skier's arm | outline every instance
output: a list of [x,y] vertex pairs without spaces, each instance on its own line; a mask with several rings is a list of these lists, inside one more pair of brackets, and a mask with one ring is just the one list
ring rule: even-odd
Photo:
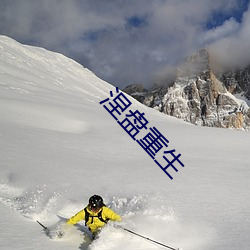
[[105,212],[105,216],[108,220],[109,219],[113,221],[116,221],[120,222],[122,220],[120,216],[120,215],[117,214],[112,210],[106,207],[104,208]]
[[85,212],[86,211],[82,210],[80,211],[69,219],[67,222],[67,224],[73,225],[80,221],[80,220],[84,220],[85,216]]

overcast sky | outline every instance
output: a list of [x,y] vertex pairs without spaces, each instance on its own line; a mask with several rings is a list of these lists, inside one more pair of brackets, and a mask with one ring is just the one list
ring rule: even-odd
[[199,49],[210,46],[223,63],[250,63],[250,13],[249,0],[0,0],[0,34],[9,36],[22,43],[44,47],[50,50],[60,52],[79,62],[103,79],[121,88],[132,83],[141,83],[147,86],[164,78],[169,70],[175,66],[182,60]]

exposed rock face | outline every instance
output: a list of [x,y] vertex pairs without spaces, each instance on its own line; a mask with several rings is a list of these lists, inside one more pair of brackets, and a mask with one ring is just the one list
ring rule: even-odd
[[249,100],[250,100],[250,66],[249,66],[244,69],[240,69],[232,70],[225,72],[221,74],[218,74],[218,79],[224,83],[229,92],[235,94],[240,93]]
[[[146,91],[141,88],[135,92],[130,94],[133,96],[137,95],[136,99],[149,106],[169,115],[179,118],[197,125],[216,127],[232,128],[241,129],[246,129],[250,127],[250,109],[245,101],[237,99],[232,93],[236,93],[243,92],[243,87],[249,87],[249,71],[241,71],[221,74],[219,79],[212,71],[209,64],[209,54],[207,50],[201,50],[196,54],[187,59],[184,63],[178,70],[176,79],[171,87],[164,86],[160,88],[156,88]],[[249,95],[250,91],[245,91],[245,97]]]
[[132,96],[137,100],[138,100],[138,101],[143,103],[144,99],[145,99],[144,96],[147,91],[148,90],[144,89],[143,85],[139,84],[130,84],[132,85],[128,85],[123,91]]

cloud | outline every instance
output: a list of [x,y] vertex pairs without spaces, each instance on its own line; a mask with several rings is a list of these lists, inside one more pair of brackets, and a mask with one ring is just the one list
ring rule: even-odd
[[200,43],[203,44],[210,44],[214,42],[218,41],[233,34],[237,33],[240,27],[240,25],[233,17],[228,20],[224,21],[224,23],[220,26],[216,26],[218,27],[208,30],[204,31],[203,34],[200,39]]
[[[245,39],[249,39],[249,15],[247,11],[241,23],[234,15],[235,11],[242,7],[237,0],[199,0],[182,0],[178,1],[172,0],[132,0],[128,1],[120,0],[74,0],[70,1],[64,0],[51,0],[37,1],[29,0],[15,1],[1,0],[0,5],[0,33],[7,35],[21,42],[41,46],[64,54],[78,61],[102,78],[121,88],[131,83],[142,83],[147,86],[151,85],[155,82],[166,78],[166,72],[168,72],[183,59],[199,49],[212,44],[213,51],[220,52],[223,46],[230,48],[242,43],[242,48],[248,48]],[[218,15],[224,18],[223,22],[218,24]],[[213,24],[213,28],[208,29],[208,23]]]
[[[237,24],[239,26],[233,30],[225,36],[220,39],[215,40],[214,42],[210,44],[210,51],[214,54],[215,59],[218,63],[223,65],[226,67],[242,67],[246,66],[250,64],[250,57],[249,53],[250,49],[250,9],[243,14],[242,22]],[[219,29],[226,28],[226,24]]]

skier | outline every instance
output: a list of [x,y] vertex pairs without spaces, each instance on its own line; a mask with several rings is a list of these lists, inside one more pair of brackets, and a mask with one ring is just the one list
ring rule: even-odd
[[105,225],[109,220],[121,222],[121,217],[109,208],[105,206],[105,205],[101,196],[97,195],[94,195],[89,198],[89,203],[86,207],[70,218],[67,222],[67,224],[71,225],[75,224],[81,220],[85,220],[85,224],[89,229],[92,233],[92,238],[94,239],[97,235],[101,228],[105,226]]

